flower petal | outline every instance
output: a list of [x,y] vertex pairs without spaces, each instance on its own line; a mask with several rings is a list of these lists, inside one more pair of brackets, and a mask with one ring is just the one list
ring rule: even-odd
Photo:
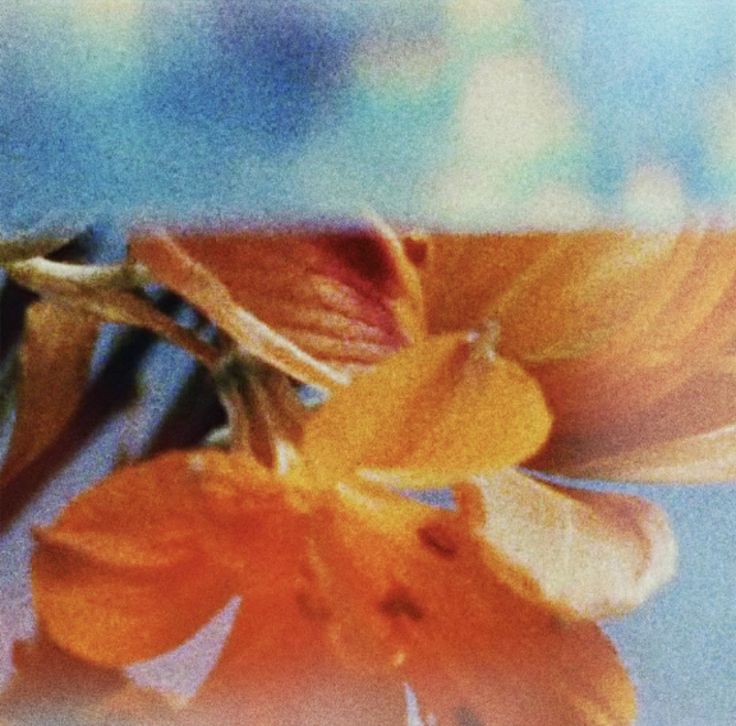
[[423,333],[421,293],[416,272],[403,253],[400,243],[371,232],[350,230],[313,232],[286,230],[221,231],[213,232],[142,233],[131,242],[132,255],[145,263],[161,281],[172,287],[202,309],[237,340],[242,337],[242,312],[248,311],[311,356],[341,371],[365,368]]
[[560,235],[546,233],[517,235],[505,234],[410,234],[404,237],[404,244],[419,270],[424,295],[427,323],[430,333],[438,333],[469,329],[480,324],[487,319],[495,301],[531,268],[546,256],[550,256]]
[[733,483],[736,479],[736,425],[730,425],[707,433],[675,440],[661,444],[635,449],[599,459],[595,459],[564,467],[564,474],[573,477],[648,483],[698,484],[711,483]]
[[141,688],[132,683],[124,673],[114,669],[100,667],[75,658],[62,651],[41,633],[34,641],[16,642],[13,655],[15,672],[7,688],[0,696],[0,716],[7,717],[9,723],[24,726],[28,724],[74,724],[78,726],[97,726],[102,723],[111,726],[135,723],[139,726],[162,726],[175,723],[175,713],[162,695],[153,690]]
[[[101,665],[120,666],[160,654],[182,643],[209,619],[233,593],[228,573],[212,554],[219,532],[208,516],[213,506],[219,506],[216,487],[228,485],[234,479],[233,462],[220,452],[201,452],[194,454],[173,453],[139,465],[122,469],[71,503],[54,525],[37,533],[38,547],[33,559],[32,580],[34,603],[41,622],[55,643],[76,656]],[[206,487],[201,480],[207,474]]]
[[724,419],[722,397],[733,400],[734,385],[709,388],[701,384],[726,354],[736,332],[736,247],[732,235],[717,233],[699,235],[683,233],[669,259],[662,263],[657,286],[666,283],[665,290],[648,294],[639,313],[598,350],[574,360],[532,362],[526,367],[541,383],[555,416],[555,428],[545,451],[533,466],[558,471],[570,464],[715,428],[730,420]]
[[632,723],[635,710],[633,688],[610,643],[593,623],[562,621],[550,610],[514,593],[496,577],[463,512],[441,511],[391,494],[340,487],[342,505],[319,530],[316,548],[326,576],[320,581],[328,602],[334,606],[329,615],[336,649],[347,659],[371,663],[406,679],[417,694],[420,704],[443,724],[477,723],[498,726],[589,726],[594,723],[621,726]]
[[467,509],[469,519],[478,518],[474,530],[482,544],[482,552],[488,563],[508,585],[527,598],[539,601],[575,618],[598,619],[624,613],[639,605],[674,575],[676,561],[676,544],[664,514],[658,507],[637,497],[572,489],[546,484],[512,469],[472,481],[458,488],[460,506]]
[[335,652],[328,627],[329,615],[286,580],[282,580],[269,589],[245,592],[242,609],[218,663],[189,708],[195,724],[257,724],[261,726],[282,726],[289,723],[310,726],[402,726],[406,723],[404,690],[400,680],[350,667]]
[[501,327],[501,353],[526,360],[571,357],[597,346],[639,310],[643,299],[658,295],[665,285],[661,264],[671,256],[675,239],[661,235],[635,235],[622,231],[585,231],[557,233],[541,232],[488,235],[427,235],[423,241],[426,251],[420,266],[426,301],[428,324],[432,332],[465,329],[489,318],[497,320]]
[[15,477],[53,442],[75,413],[88,381],[90,363],[99,327],[98,321],[79,311],[51,302],[37,302],[27,310],[23,340],[20,353],[20,379],[15,427],[0,479],[0,487]]
[[[736,331],[736,246],[733,233],[717,229],[701,232],[689,229],[677,234],[642,235],[623,232],[539,233],[494,236],[428,236],[421,266],[430,330],[466,323],[468,314],[496,319],[500,327],[499,352],[520,361],[541,384],[556,420],[549,443],[534,467],[560,471],[576,462],[714,429],[734,420],[724,417],[723,384],[709,391],[702,381],[731,349]],[[725,391],[726,400],[733,400],[733,386]],[[687,393],[696,386],[700,396]]]
[[476,473],[492,471],[518,462],[532,455],[545,439],[550,422],[543,398],[536,383],[517,365],[495,355],[482,335],[447,335],[432,337],[392,356],[338,392],[306,424],[302,450],[305,460],[330,481],[347,477],[357,468],[372,477],[393,479],[405,486],[436,486]]

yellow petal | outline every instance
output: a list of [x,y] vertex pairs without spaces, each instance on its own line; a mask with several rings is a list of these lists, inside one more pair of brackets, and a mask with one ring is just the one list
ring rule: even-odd
[[90,363],[99,327],[98,321],[83,313],[52,302],[37,302],[28,308],[20,354],[20,381],[17,396],[17,414],[12,438],[0,479],[0,486],[14,478],[53,442],[73,416],[82,397],[88,381]]
[[331,517],[325,519],[316,536],[316,552],[324,573],[318,582],[326,601],[332,605],[328,619],[337,651],[349,662],[370,663],[409,681],[424,711],[434,713],[440,723],[478,723],[505,726],[588,726],[595,724],[623,726],[632,722],[635,710],[633,688],[610,643],[592,622],[562,622],[553,612],[513,592],[497,578],[462,512],[441,511],[386,493],[360,491],[340,487],[341,504]]
[[355,380],[350,386],[336,392],[306,425],[302,450],[305,460],[328,481],[348,476],[357,469],[372,477],[389,478],[407,486],[435,486],[476,473],[489,472],[518,462],[532,455],[546,437],[550,422],[543,398],[537,385],[519,366],[495,355],[484,335],[455,335],[433,337],[396,354]]
[[316,359],[343,371],[369,366],[423,333],[421,294],[415,270],[406,259],[398,242],[364,231],[224,230],[217,232],[188,232],[152,235],[142,234],[131,242],[132,254],[147,264],[157,277],[197,305],[228,332],[243,339],[242,311],[247,311]]
[[471,520],[477,517],[474,529],[483,547],[482,552],[488,563],[508,585],[521,594],[575,618],[598,619],[624,613],[638,606],[674,575],[676,561],[676,544],[664,513],[656,506],[637,497],[572,489],[546,484],[513,470],[506,470],[474,481],[459,488],[460,506],[466,509]]
[[[32,580],[34,603],[39,619],[54,642],[76,656],[101,665],[116,666],[155,656],[182,643],[209,619],[233,593],[226,571],[210,551],[218,536],[217,524],[207,515],[218,499],[213,492],[219,481],[233,479],[230,460],[220,452],[201,452],[190,455],[174,453],[119,471],[72,502],[53,526],[38,533],[38,547],[33,557]],[[203,474],[207,473],[207,489],[202,483]]]

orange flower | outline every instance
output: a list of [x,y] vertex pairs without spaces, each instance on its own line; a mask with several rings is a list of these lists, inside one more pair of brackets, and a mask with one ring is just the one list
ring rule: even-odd
[[[71,504],[56,524],[40,533],[33,568],[34,600],[43,628],[61,647],[96,664],[120,666],[165,652],[190,636],[233,595],[243,596],[241,612],[218,664],[188,712],[195,723],[395,724],[404,722],[403,682],[411,683],[423,707],[447,724],[486,723],[504,726],[630,724],[634,713],[633,689],[612,648],[591,619],[625,611],[639,604],[673,573],[674,547],[665,519],[655,507],[634,497],[572,490],[539,482],[509,468],[532,457],[547,438],[550,421],[539,384],[505,354],[531,366],[538,360],[586,360],[610,334],[612,312],[590,318],[586,307],[568,302],[574,293],[618,296],[617,309],[639,310],[616,264],[606,270],[582,255],[584,274],[571,272],[559,257],[575,238],[545,237],[497,249],[412,241],[367,234],[341,245],[338,236],[248,235],[239,246],[232,235],[213,235],[203,247],[198,237],[166,236],[134,242],[133,253],[165,283],[199,306],[242,347],[293,376],[334,388],[327,404],[305,422],[302,437],[286,436],[282,413],[257,381],[252,384],[250,435],[256,453],[271,444],[270,469],[250,454],[204,450],[172,454],[121,470]],[[405,487],[454,486],[457,510],[438,510],[388,489],[387,483]],[[496,270],[504,304],[494,316],[481,278]],[[547,293],[561,305],[549,331],[518,299],[544,312]],[[445,309],[457,292],[449,282],[450,259],[462,273],[456,314]],[[425,336],[424,293],[430,332],[472,328],[478,331]],[[498,353],[494,327],[482,327],[489,316],[501,321]],[[346,373],[369,367],[348,386],[338,387]],[[554,279],[538,301],[533,282]]]
[[[395,342],[360,364],[369,365],[396,348],[447,331],[485,330],[486,342],[537,375],[556,415],[551,441],[542,453],[566,451],[560,431],[577,430],[580,440],[589,431],[606,438],[617,419],[607,414],[604,397],[596,399],[596,415],[581,419],[576,411],[587,410],[590,384],[567,376],[586,364],[588,351],[607,342],[613,328],[624,341],[629,334],[621,322],[645,304],[661,306],[685,262],[694,260],[693,238],[634,237],[615,233],[540,234],[484,236],[432,235],[399,237],[387,229],[350,232],[285,230],[205,233],[144,233],[132,241],[133,256],[149,265],[154,274],[214,317],[236,317],[245,307],[255,309],[266,322],[288,335],[300,334],[307,351],[332,367],[332,381],[347,369],[354,372],[356,360],[344,357],[353,342],[388,335]],[[449,460],[450,440],[436,441],[421,455],[436,462],[425,472],[390,471],[371,453],[359,450],[349,438],[356,407],[365,418],[362,427],[375,427],[372,442],[380,438],[402,449],[414,434],[396,417],[397,427],[386,431],[383,414],[397,396],[393,368],[388,365],[361,399],[357,382],[346,398],[331,401],[331,431],[311,423],[328,455],[339,442],[357,454],[351,464],[362,468],[363,478],[404,487],[458,485],[477,489],[477,506],[483,513],[485,535],[493,539],[498,559],[507,564],[507,583],[577,617],[600,618],[636,607],[674,572],[674,544],[664,516],[653,505],[634,499],[628,512],[611,505],[608,495],[570,492],[507,469],[498,462],[489,470],[479,461],[470,478],[452,478],[440,465]],[[486,393],[471,383],[463,404],[475,412],[478,428],[506,425],[494,406],[482,403]],[[286,278],[300,281],[290,286],[263,279],[263,269],[282,270]],[[577,548],[571,530],[591,530],[591,541]],[[627,379],[615,378],[620,371],[611,365],[603,374],[625,391]],[[553,381],[534,361],[549,359],[559,378]],[[560,577],[561,563],[575,563],[576,577]],[[454,441],[467,435],[461,426],[447,426]],[[725,277],[715,265],[709,273],[721,287]],[[289,363],[274,357],[272,362],[291,374]],[[587,446],[606,445],[591,434],[585,441]],[[341,324],[333,325],[330,314],[339,307]],[[571,398],[557,405],[561,385]],[[658,385],[674,385],[669,378],[659,376]],[[628,400],[635,411],[639,402],[633,393]],[[615,583],[610,573],[612,563],[617,563]],[[440,376],[428,386],[444,385]],[[299,259],[304,260],[302,274],[298,277]],[[361,321],[374,320],[367,329]]]
[[[116,667],[156,655],[183,642],[235,593],[243,597],[243,607],[219,662],[188,712],[194,723],[400,724],[405,720],[403,682],[410,681],[423,706],[445,723],[542,724],[628,724],[633,716],[632,688],[610,645],[593,623],[571,621],[507,588],[498,573],[504,568],[480,520],[475,491],[461,490],[457,511],[440,510],[358,480],[354,468],[363,464],[403,471],[409,481],[461,479],[478,470],[491,471],[527,457],[543,442],[550,422],[537,385],[513,363],[485,354],[482,341],[451,334],[419,343],[392,357],[337,394],[307,424],[299,461],[279,476],[246,454],[211,451],[177,452],[121,470],[71,504],[56,524],[40,533],[33,565],[34,602],[44,629],[63,648],[94,663]],[[580,549],[594,542],[600,524],[585,498],[559,491],[555,495],[582,525],[568,534]],[[604,498],[625,520],[636,518],[639,504],[631,498],[608,495]],[[401,431],[410,431],[404,447],[395,445]],[[581,573],[568,571],[571,582]]]
[[[288,230],[141,235],[131,244],[134,255],[150,265],[156,276],[206,310],[216,323],[262,355],[262,351],[230,319],[250,310],[316,360],[312,371],[291,362],[292,352],[262,357],[300,379],[330,387],[345,382],[344,372],[352,373],[428,333],[474,329],[492,320],[499,330],[498,352],[522,364],[540,383],[556,420],[550,440],[532,465],[545,471],[592,478],[690,482],[731,480],[736,474],[733,440],[736,334],[736,241],[733,234],[717,230],[645,235],[610,231],[481,235],[434,234],[421,236],[339,231],[306,233]],[[318,365],[330,364],[327,374]]]
[[430,332],[467,327],[490,317],[500,326],[499,351],[516,360],[541,383],[555,420],[552,436],[532,466],[543,470],[589,478],[683,482],[731,481],[736,473],[733,423],[736,418],[734,343],[736,336],[736,240],[732,232],[687,230],[679,234],[634,234],[622,232],[545,233],[485,236],[434,235],[411,243],[422,248],[423,262],[421,269]]
[[131,255],[149,267],[157,280],[175,290],[206,312],[211,321],[232,337],[243,349],[305,382],[329,387],[348,381],[345,374],[361,370],[424,334],[424,321],[417,272],[401,252],[401,243],[364,229],[306,233],[287,230],[196,232],[176,232],[156,230],[135,233],[130,243]]

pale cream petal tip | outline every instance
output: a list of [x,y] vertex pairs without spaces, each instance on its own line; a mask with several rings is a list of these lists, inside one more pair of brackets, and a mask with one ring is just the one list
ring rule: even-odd
[[541,482],[514,470],[506,470],[494,476],[478,477],[457,489],[460,504],[476,522],[475,530],[488,563],[508,585],[526,596],[552,606],[567,618],[597,619],[623,614],[638,606],[672,578],[676,570],[677,552],[676,543],[665,514],[657,506],[636,497],[563,488]]

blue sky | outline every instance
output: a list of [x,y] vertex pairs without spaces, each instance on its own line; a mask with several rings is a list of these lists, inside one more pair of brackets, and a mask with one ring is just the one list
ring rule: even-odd
[[[454,0],[343,2],[338,0],[269,2],[115,0],[85,1],[18,0],[0,5],[0,230],[7,234],[72,225],[116,225],[123,233],[130,223],[153,219],[192,223],[356,215],[369,208],[392,219],[461,228],[611,224],[676,225],[689,216],[731,218],[736,202],[736,8],[735,0]],[[732,532],[736,514],[736,493],[731,487],[640,490],[668,509],[681,543],[679,578],[658,598],[633,616],[608,626],[640,686],[642,726],[729,726],[736,711],[736,546]],[[3,543],[20,557],[25,548],[17,533]],[[16,577],[13,592],[25,598]]]
[[353,215],[369,207],[395,219],[473,228],[630,221],[633,215],[626,190],[663,182],[677,214],[727,214],[736,199],[736,132],[733,127],[736,6],[731,0],[698,0],[595,2],[591,0],[388,0],[352,3],[293,0],[284,3],[207,0],[174,3],[170,0],[69,0],[18,0],[0,7],[0,222],[6,232],[94,220],[177,219],[206,220]]

